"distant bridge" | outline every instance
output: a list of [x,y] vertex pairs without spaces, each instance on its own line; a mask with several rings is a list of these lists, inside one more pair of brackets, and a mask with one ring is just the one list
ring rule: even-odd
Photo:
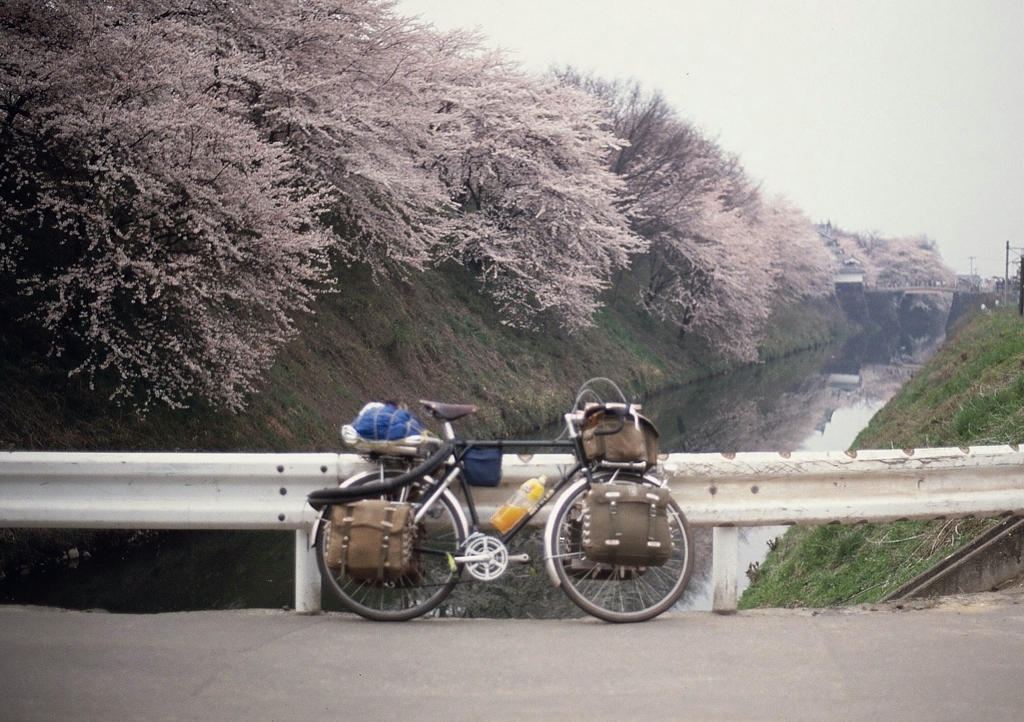
[[884,286],[869,286],[865,285],[864,290],[866,292],[916,293],[948,293],[971,292],[971,289],[961,288],[954,286],[912,285]]
[[885,293],[904,293],[925,294],[948,293],[979,293],[977,289],[947,285],[906,284],[896,285],[868,285],[863,282],[863,273],[842,273],[835,276],[835,285],[840,286],[860,286],[864,292]]

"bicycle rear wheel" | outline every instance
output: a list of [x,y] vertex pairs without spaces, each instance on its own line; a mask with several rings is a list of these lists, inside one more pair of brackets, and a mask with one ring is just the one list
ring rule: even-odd
[[[558,507],[549,523],[553,525],[546,537],[548,547],[546,551],[552,560],[561,588],[572,601],[589,614],[609,622],[636,622],[650,619],[671,608],[684,592],[692,573],[693,564],[692,538],[685,516],[674,500],[670,502],[667,512],[673,548],[671,556],[664,565],[649,567],[628,567],[594,563],[586,559],[582,547],[583,502],[591,486],[582,480],[567,488],[567,497]],[[614,479],[616,483],[640,483],[654,486],[656,482],[637,475],[618,475]],[[595,475],[595,483],[611,481],[612,475]]]
[[[467,534],[467,523],[458,502],[451,492],[446,490],[417,525],[412,571],[396,580],[380,582],[355,579],[338,570],[328,567],[325,561],[329,508],[325,510],[325,521],[319,527],[315,543],[318,566],[328,588],[346,609],[366,618],[378,621],[405,621],[425,614],[436,608],[453,590],[462,572],[462,565],[451,562],[451,558],[459,552]],[[386,471],[382,474],[359,475],[342,483],[343,488],[400,476],[400,471]],[[386,497],[418,504],[422,490],[417,483]]]

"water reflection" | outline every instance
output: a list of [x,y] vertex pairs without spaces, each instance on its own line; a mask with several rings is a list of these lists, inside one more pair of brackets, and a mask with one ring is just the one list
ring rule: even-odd
[[[863,364],[853,373],[836,373],[831,369],[842,364],[842,351],[827,350],[766,365],[759,365],[730,376],[662,394],[644,401],[644,413],[654,421],[661,433],[659,444],[662,453],[681,453],[816,450],[845,450],[871,418],[919,368],[919,364],[900,361],[884,364]],[[933,353],[941,340],[933,339],[929,349]]]
[[[940,346],[943,336],[941,329],[923,338],[880,334],[877,329],[850,340],[844,347],[756,368],[702,386],[677,390],[645,401],[644,410],[660,428],[662,452],[846,451],[871,418]],[[712,604],[711,529],[693,529],[697,554],[693,579],[678,608],[708,611]],[[738,593],[749,587],[750,579],[743,572],[764,561],[770,542],[785,533],[786,527],[740,528]]]

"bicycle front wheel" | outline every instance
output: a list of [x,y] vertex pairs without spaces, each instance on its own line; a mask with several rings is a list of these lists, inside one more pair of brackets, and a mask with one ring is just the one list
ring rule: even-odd
[[[451,560],[459,552],[467,535],[467,523],[457,500],[448,489],[433,504],[417,525],[412,568],[406,575],[391,581],[371,581],[355,579],[339,570],[328,567],[325,560],[328,522],[330,509],[325,510],[325,520],[318,529],[316,541],[316,555],[320,572],[328,588],[346,609],[366,618],[378,621],[405,621],[425,614],[436,608],[453,590],[459,579],[463,566]],[[342,483],[343,487],[378,481],[400,475],[399,471],[387,471],[382,474],[361,475]],[[421,489],[417,483],[387,497],[415,503],[420,500]]]
[[[688,523],[681,509],[673,499],[668,506],[667,513],[673,548],[671,556],[664,565],[649,567],[628,567],[594,563],[586,559],[582,546],[583,503],[591,485],[581,481],[570,487],[565,493],[569,495],[559,506],[549,523],[554,526],[546,536],[548,545],[547,552],[553,563],[561,588],[572,601],[589,614],[609,622],[636,622],[650,619],[671,608],[684,592],[692,573],[692,541]],[[653,481],[640,476],[619,474],[614,477],[615,483],[657,484]],[[596,475],[593,483],[612,481],[611,475]]]

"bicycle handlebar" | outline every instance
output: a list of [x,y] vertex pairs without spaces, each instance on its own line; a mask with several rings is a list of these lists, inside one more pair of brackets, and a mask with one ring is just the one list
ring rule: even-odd
[[318,511],[325,506],[379,496],[396,490],[432,473],[442,466],[453,450],[451,441],[445,441],[438,449],[419,466],[395,478],[346,488],[329,488],[311,492],[307,498],[309,504]]

